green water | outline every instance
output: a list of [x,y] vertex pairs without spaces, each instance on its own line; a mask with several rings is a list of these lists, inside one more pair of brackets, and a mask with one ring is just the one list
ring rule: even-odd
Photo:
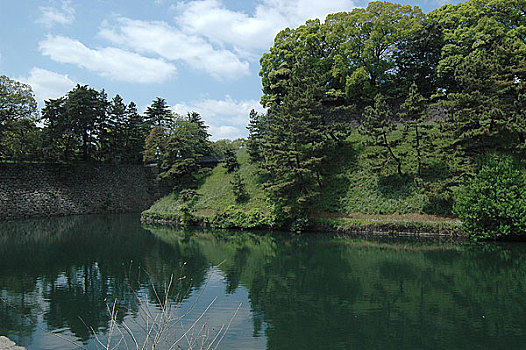
[[[157,312],[159,303],[154,291],[162,296],[163,284],[174,274],[177,278],[173,292],[168,295],[169,305],[177,308],[177,315],[186,315],[177,325],[173,337],[179,336],[199,318],[194,334],[214,334],[224,325],[231,324],[218,349],[524,349],[526,345],[526,245],[521,243],[463,244],[409,239],[345,240],[318,235],[290,236],[245,232],[182,230],[141,226],[136,215],[87,216],[32,220],[0,223],[0,333],[31,349],[74,349],[73,342],[87,349],[99,349],[94,334],[103,339],[108,334],[110,318],[107,308],[116,299],[117,323],[129,325],[133,332],[140,334],[140,321],[149,312]],[[149,309],[143,308],[146,299]]]

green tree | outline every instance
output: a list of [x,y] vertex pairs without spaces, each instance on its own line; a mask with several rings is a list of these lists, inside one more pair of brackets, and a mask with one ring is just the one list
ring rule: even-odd
[[37,105],[31,86],[11,79],[4,75],[0,75],[0,127],[5,121],[25,118],[24,119],[36,120],[38,116]]
[[349,13],[340,13],[328,16],[327,21],[334,28],[333,32],[343,40],[339,52],[343,59],[345,69],[337,70],[346,75],[346,93],[348,97],[365,99],[370,102],[378,91],[387,94],[389,90],[397,90],[392,83],[395,77],[395,51],[399,45],[416,32],[421,29],[425,16],[419,8],[406,5],[401,5],[384,2],[376,1],[371,3],[364,9],[356,9]]
[[396,124],[393,122],[391,109],[384,97],[380,94],[377,94],[375,98],[373,106],[367,106],[364,111],[363,118],[363,124],[361,129],[363,133],[371,138],[373,146],[380,147],[380,151],[374,157],[381,157],[385,159],[381,167],[390,160],[396,164],[398,174],[402,175],[402,160],[401,155],[395,153],[394,147],[399,143],[398,139],[392,139],[392,133],[396,128]]
[[323,24],[318,20],[310,20],[296,29],[285,29],[276,36],[273,47],[261,57],[261,72],[263,91],[262,104],[267,107],[275,102],[279,103],[288,92],[293,68],[299,61],[309,65],[309,69],[316,71],[317,79],[322,82],[317,85],[322,103],[327,105],[341,105],[353,101],[365,104],[369,103],[379,91],[396,95],[397,86],[395,80],[397,71],[395,53],[399,46],[420,30],[426,17],[418,7],[405,6],[378,1],[369,3],[367,9],[356,9],[350,12],[342,12],[329,15]]
[[249,136],[246,143],[247,151],[252,162],[260,162],[263,158],[263,145],[265,137],[268,131],[268,119],[266,114],[259,113],[252,109],[249,115],[249,123],[247,127],[249,131]]
[[[42,111],[42,116],[46,127],[47,139],[47,147],[53,149],[60,149],[63,153],[63,159],[67,161],[75,154],[80,152],[83,160],[87,160],[91,158],[96,158],[96,152],[102,128],[105,124],[109,104],[107,100],[107,96],[104,90],[100,92],[87,86],[78,85],[67,93],[65,97],[53,100],[45,101],[45,106]],[[56,154],[54,150],[48,154]]]
[[234,196],[236,202],[240,203],[246,201],[248,198],[248,194],[246,191],[245,184],[241,178],[241,177],[238,171],[234,171],[236,172],[233,172],[232,178],[230,182]]
[[42,118],[45,124],[43,139],[43,146],[46,159],[53,161],[61,160],[68,161],[72,159],[77,148],[77,139],[70,122],[66,117],[64,105],[65,105],[66,97],[60,97],[62,98],[46,100],[44,108],[42,110]]
[[510,158],[499,158],[490,157],[483,164],[479,172],[456,193],[456,200],[455,211],[458,215],[468,236],[474,239],[493,239],[505,236],[521,236],[526,235],[526,180]]
[[431,13],[430,18],[441,26],[445,44],[442,50],[442,56],[438,66],[438,73],[444,83],[443,89],[446,95],[449,112],[449,119],[446,125],[453,141],[449,150],[455,156],[457,172],[464,172],[467,164],[472,170],[477,155],[494,152],[516,152],[524,149],[526,139],[525,135],[524,102],[522,97],[525,91],[526,73],[526,20],[524,14],[525,0],[495,0],[489,1],[469,0],[464,3],[445,6]]
[[413,83],[410,88],[408,97],[401,106],[402,110],[401,117],[403,118],[407,128],[414,132],[413,137],[413,147],[415,151],[417,160],[417,173],[420,178],[422,174],[422,166],[425,148],[423,144],[425,140],[428,141],[427,134],[428,125],[425,124],[425,119],[427,114],[428,100],[419,93],[417,84]]
[[261,166],[266,174],[267,181],[265,187],[275,199],[284,201],[295,208],[301,210],[305,209],[306,205],[323,185],[321,171],[325,148],[330,142],[324,133],[321,114],[321,105],[315,83],[316,75],[309,71],[308,67],[303,65],[296,65],[288,93],[280,104],[275,103],[269,110],[268,119],[268,129],[263,146],[263,160]]
[[140,163],[143,157],[143,152],[145,148],[145,140],[148,130],[146,125],[141,115],[138,113],[137,108],[134,102],[130,102],[126,108],[125,113],[124,130],[125,136],[123,156],[123,160],[130,163]]
[[194,188],[200,179],[205,175],[206,171],[201,163],[204,157],[210,156],[212,150],[206,126],[197,112],[188,113],[186,117],[178,117],[175,121],[171,129],[160,127],[155,128],[161,131],[156,132],[156,140],[150,143],[147,137],[146,142],[145,158],[153,153],[153,146],[159,147],[161,163],[161,171],[159,175],[160,178],[171,183],[176,191],[188,188]]
[[428,18],[419,30],[412,33],[400,41],[394,52],[395,65],[397,68],[396,81],[399,86],[404,86],[409,88],[409,84],[416,84],[420,93],[425,97],[429,97],[436,92],[437,88],[444,86],[438,75],[438,65],[442,57],[441,53],[444,43],[441,26],[436,22]]
[[161,126],[157,126],[152,129],[148,135],[145,140],[145,148],[143,156],[143,161],[146,163],[160,163],[163,155],[164,155],[167,141],[169,134],[169,130],[166,128]]
[[172,121],[172,112],[166,102],[164,98],[157,97],[152,103],[145,111],[145,119],[146,123],[152,127],[157,126],[168,126]]
[[31,86],[11,79],[4,75],[0,75],[0,159],[23,160],[28,160],[37,159],[40,146],[40,141],[41,137],[40,130],[36,127],[35,122],[38,117],[37,104]]
[[125,129],[126,107],[121,96],[116,95],[111,101],[108,106],[107,118],[103,121],[99,127],[98,143],[99,149],[98,148],[99,159],[105,161],[111,160],[117,155],[122,156],[125,151],[126,137]]
[[239,163],[237,159],[236,152],[232,149],[230,148],[225,150],[224,167],[226,168],[227,172],[227,173],[231,173],[236,172],[239,168]]
[[42,136],[41,129],[38,128],[33,120],[25,118],[6,121],[4,127],[0,135],[0,157],[9,160],[20,161],[41,160],[41,148]]
[[97,137],[100,130],[99,128],[105,120],[108,107],[108,103],[106,94],[104,90],[100,92],[87,86],[78,85],[68,93],[64,106],[65,118],[70,124],[77,137],[80,139],[80,146],[83,160],[87,160],[94,156]]

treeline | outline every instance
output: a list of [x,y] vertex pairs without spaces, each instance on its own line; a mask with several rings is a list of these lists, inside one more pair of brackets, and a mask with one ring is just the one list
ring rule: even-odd
[[219,156],[228,146],[228,141],[221,141],[214,145],[209,141],[208,130],[198,113],[192,112],[184,116],[174,113],[163,98],[157,97],[143,114],[139,113],[134,102],[127,103],[118,95],[109,100],[105,90],[98,91],[85,85],[78,85],[61,98],[46,100],[40,114],[31,87],[2,75],[0,81],[0,160],[7,161],[70,162],[79,161],[88,162],[137,164],[142,162],[151,163],[159,163],[161,167],[160,177],[174,183],[192,187],[201,170],[200,159],[207,156]]
[[296,29],[287,28],[277,35],[273,47],[261,57],[261,75],[263,88],[262,104],[269,109],[267,114],[251,113],[247,146],[252,160],[258,164],[264,179],[264,186],[273,197],[291,207],[296,216],[302,217],[323,187],[326,174],[324,170],[333,153],[356,131],[360,134],[370,166],[383,175],[401,176],[407,174],[424,190],[433,192],[450,202],[455,188],[477,171],[481,159],[490,155],[505,155],[521,161],[526,144],[526,0],[469,0],[457,5],[446,5],[426,15],[418,7],[404,6],[387,2],[371,2],[367,7],[329,15],[324,22],[312,19]]

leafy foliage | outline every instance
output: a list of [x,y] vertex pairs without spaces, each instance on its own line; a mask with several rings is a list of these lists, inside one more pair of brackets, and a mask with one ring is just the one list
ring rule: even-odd
[[510,158],[498,158],[490,157],[483,164],[479,172],[457,192],[455,210],[462,221],[466,232],[472,239],[493,239],[505,236],[521,236],[526,235],[526,180],[513,163]]
[[104,91],[98,91],[85,85],[78,85],[63,97],[45,101],[45,106],[42,110],[42,117],[45,126],[43,130],[43,148],[47,159],[51,160],[72,161],[80,158],[85,161],[97,160],[103,162],[111,162],[117,159],[130,163],[137,163],[141,161],[145,138],[148,130],[132,101],[127,107],[122,99],[118,94],[109,102]]
[[374,146],[381,146],[379,154],[374,157],[376,159],[380,158],[380,154],[384,161],[382,164],[378,164],[379,167],[384,167],[388,161],[392,161],[396,164],[397,172],[400,176],[402,173],[402,160],[400,155],[395,154],[393,147],[393,143],[399,142],[399,140],[392,141],[391,138],[396,127],[392,120],[392,112],[384,97],[379,93],[375,98],[374,106],[367,106],[364,111],[364,120],[362,128],[363,133],[371,138]]
[[225,150],[225,152],[224,165],[227,171],[227,173],[232,173],[236,172],[239,168],[239,163],[237,159],[236,152],[232,149],[230,148]]
[[164,98],[157,97],[152,103],[145,111],[145,121],[150,127],[159,126],[168,126],[172,120],[172,113]]
[[310,71],[308,66],[298,64],[294,69],[294,77],[291,82],[288,93],[280,104],[275,103],[269,111],[268,120],[269,129],[264,139],[263,150],[263,160],[260,164],[261,169],[266,175],[265,187],[276,200],[282,200],[294,206],[305,206],[317,193],[322,186],[322,181],[320,172],[324,156],[324,148],[331,144],[327,137],[320,113],[320,103],[316,93],[315,72]]
[[342,12],[329,15],[323,24],[318,20],[310,20],[296,29],[285,29],[276,36],[273,47],[261,59],[261,72],[263,90],[262,105],[269,106],[273,103],[280,103],[289,90],[295,64],[302,59],[315,72],[319,81],[317,88],[323,104],[334,103],[339,104],[355,101],[362,104],[370,102],[378,92],[396,94],[397,86],[394,82],[396,77],[397,63],[404,61],[395,59],[397,51],[401,44],[411,41],[412,36],[422,28],[425,17],[418,7],[404,6],[387,2],[370,2],[366,9],[358,8],[350,12]]
[[233,175],[232,180],[230,181],[235,199],[236,202],[243,202],[247,200],[248,199],[248,195],[245,188],[245,185],[241,178],[239,174],[239,172],[234,172]]
[[23,119],[21,118],[34,120],[38,117],[37,105],[31,86],[11,79],[4,75],[0,75],[0,124],[10,120]]
[[41,136],[38,132],[35,122],[38,116],[37,105],[31,86],[11,79],[4,75],[0,75],[0,159],[23,160],[31,160],[38,159],[40,155],[39,151],[41,148]]
[[199,163],[203,158],[211,155],[212,150],[206,126],[198,113],[193,112],[184,117],[179,116],[170,127],[158,126],[152,129],[149,136],[146,139],[146,146],[144,154],[144,162],[157,162],[160,166],[159,178],[170,183],[176,191],[184,189],[195,188],[199,180],[206,176],[207,170]]

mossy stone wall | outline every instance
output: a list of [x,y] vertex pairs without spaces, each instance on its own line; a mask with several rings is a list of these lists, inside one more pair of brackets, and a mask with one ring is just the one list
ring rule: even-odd
[[166,189],[162,188],[156,179],[158,172],[156,166],[130,165],[88,164],[13,164],[5,163],[0,165],[0,220],[7,220],[28,217],[40,217],[85,214],[139,212],[149,208],[154,202],[166,193]]

